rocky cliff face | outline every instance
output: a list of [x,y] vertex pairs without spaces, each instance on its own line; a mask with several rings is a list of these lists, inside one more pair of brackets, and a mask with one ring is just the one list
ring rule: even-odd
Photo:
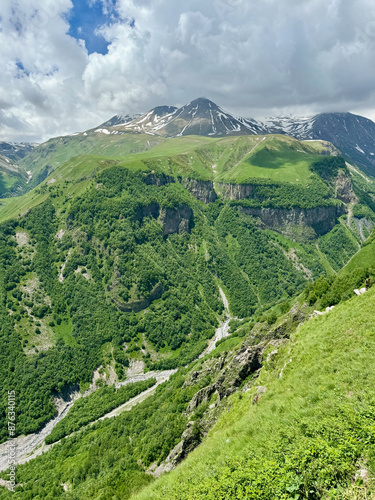
[[335,183],[335,192],[336,198],[346,203],[357,203],[358,200],[354,192],[353,187],[350,176],[345,175],[341,174],[336,177]]
[[[197,180],[195,179],[178,177],[177,181],[181,184],[197,199],[207,204],[215,201],[217,197],[214,186],[212,181]],[[144,182],[148,185],[153,185],[162,186],[171,183],[175,183],[176,181],[173,177],[163,174],[157,176],[154,172],[149,174],[145,174]]]
[[212,181],[207,181],[191,179],[186,179],[178,178],[179,182],[187,189],[192,193],[195,198],[207,204],[213,202],[217,199],[217,195],[215,191],[214,186]]
[[169,208],[161,209],[159,219],[163,226],[163,235],[166,236],[176,233],[180,234],[185,232],[189,232],[193,224],[193,212],[191,208],[186,205],[176,208]]
[[170,183],[174,183],[175,179],[174,178],[163,173],[157,175],[153,172],[148,174],[144,174],[145,176],[144,180],[145,184],[150,185],[162,186]]
[[316,235],[322,235],[332,230],[336,223],[336,219],[346,211],[343,205],[336,206],[316,207],[311,209],[291,208],[293,209],[253,208],[241,207],[241,211],[246,214],[258,218],[265,227],[281,233],[290,238],[297,241],[302,241],[316,237]]
[[163,227],[163,236],[167,236],[171,234],[189,232],[194,224],[194,217],[193,210],[187,205],[182,205],[178,207],[162,208],[156,203],[154,202],[149,205],[140,207],[136,216],[136,219],[140,221],[145,217],[150,217],[159,220]]
[[[290,238],[296,241],[305,241],[326,233],[333,229],[339,216],[346,212],[345,208],[342,204],[335,206],[320,206],[310,209],[306,209],[295,207],[290,209],[282,208],[241,207],[241,211],[246,214],[257,218],[262,226],[281,233]],[[219,184],[219,191],[224,199],[239,201],[247,198],[251,198],[255,186],[251,184]],[[345,203],[357,202],[352,186],[351,179],[343,174],[337,177],[334,185],[336,198]]]
[[254,189],[254,186],[250,184],[223,184],[219,183],[218,188],[221,195],[224,199],[236,200],[238,201],[250,197]]

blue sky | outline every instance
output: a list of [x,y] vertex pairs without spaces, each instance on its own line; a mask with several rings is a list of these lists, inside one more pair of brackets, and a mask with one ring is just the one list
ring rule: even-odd
[[99,29],[104,25],[110,25],[119,22],[120,20],[116,7],[116,0],[72,0],[73,8],[65,17],[69,23],[70,27],[68,34],[74,38],[84,40],[88,53],[92,54],[96,52],[103,55],[107,54],[108,50],[109,42],[99,33]]
[[104,55],[107,53],[109,44],[102,35],[96,31],[105,24],[111,24],[118,21],[118,15],[113,2],[109,3],[105,6],[100,0],[95,1],[83,0],[73,0],[73,8],[66,17],[70,25],[69,35],[77,39],[84,39],[86,47],[89,54],[96,52]]

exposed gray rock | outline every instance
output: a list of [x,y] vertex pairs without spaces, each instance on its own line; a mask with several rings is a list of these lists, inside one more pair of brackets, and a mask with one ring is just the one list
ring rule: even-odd
[[155,174],[154,172],[148,174],[144,174],[145,176],[144,182],[148,185],[155,185],[159,187],[170,183],[175,183],[175,179],[174,178],[163,173],[159,174]]
[[226,184],[218,183],[218,187],[221,194],[224,199],[236,200],[238,201],[250,197],[253,192],[255,186],[250,184]]
[[257,386],[256,389],[257,389],[255,394],[253,398],[253,404],[254,404],[258,403],[261,397],[266,393],[267,389],[266,387],[262,386]]
[[187,189],[192,193],[195,198],[207,204],[216,201],[217,195],[215,191],[214,186],[212,181],[207,181],[191,179],[186,179],[178,178],[179,182]]
[[158,467],[155,462],[147,471],[147,473],[152,475],[155,477],[159,477],[162,473],[171,471],[173,469],[192,451],[200,444],[202,437],[202,433],[196,422],[192,421],[187,424],[186,429],[182,435],[181,440],[171,451],[166,459]]
[[180,234],[184,232],[189,232],[193,224],[193,212],[191,208],[186,205],[184,205],[177,208],[164,208],[160,210],[160,214],[159,219],[163,226],[163,235],[165,236],[176,233]]
[[350,176],[342,174],[339,174],[335,181],[335,192],[336,198],[346,203],[359,202],[354,192],[353,187]]
[[259,218],[264,225],[268,228],[281,233],[295,240],[305,239],[308,228],[314,229],[310,236],[322,235],[332,230],[336,223],[336,219],[346,211],[344,205],[336,205],[334,206],[321,206],[310,209],[294,208],[288,209],[260,208],[241,207],[241,211],[246,214]]
[[193,411],[203,402],[207,402],[209,401],[211,396],[216,390],[216,385],[214,384],[206,387],[197,392],[193,397],[186,411],[187,415]]

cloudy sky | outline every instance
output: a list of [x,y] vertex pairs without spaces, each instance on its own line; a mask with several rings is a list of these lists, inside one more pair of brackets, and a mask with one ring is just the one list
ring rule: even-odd
[[311,114],[324,111],[352,111],[375,119],[375,6],[373,0],[68,0],[0,0],[0,141],[37,141],[94,127],[117,113],[139,113],[158,105],[182,105],[199,96],[208,97],[227,110],[248,117],[259,117],[280,114]]

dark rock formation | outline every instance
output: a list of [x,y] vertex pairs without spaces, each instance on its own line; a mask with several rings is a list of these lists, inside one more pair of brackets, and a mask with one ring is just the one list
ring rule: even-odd
[[338,175],[335,181],[335,192],[336,198],[346,203],[359,202],[354,192],[353,187],[350,176],[344,175]]
[[166,236],[176,233],[180,234],[186,232],[190,232],[190,230],[193,225],[193,212],[191,208],[187,205],[183,205],[176,208],[164,208],[160,210],[160,214],[159,219],[163,226],[163,235]]
[[255,186],[251,184],[218,184],[218,188],[221,195],[224,199],[236,200],[238,201],[250,197],[253,192]]
[[147,174],[143,174],[146,176],[145,177],[144,181],[146,185],[155,185],[159,187],[167,184],[174,183],[175,183],[175,179],[174,178],[163,173],[159,174],[155,174],[154,172]]

